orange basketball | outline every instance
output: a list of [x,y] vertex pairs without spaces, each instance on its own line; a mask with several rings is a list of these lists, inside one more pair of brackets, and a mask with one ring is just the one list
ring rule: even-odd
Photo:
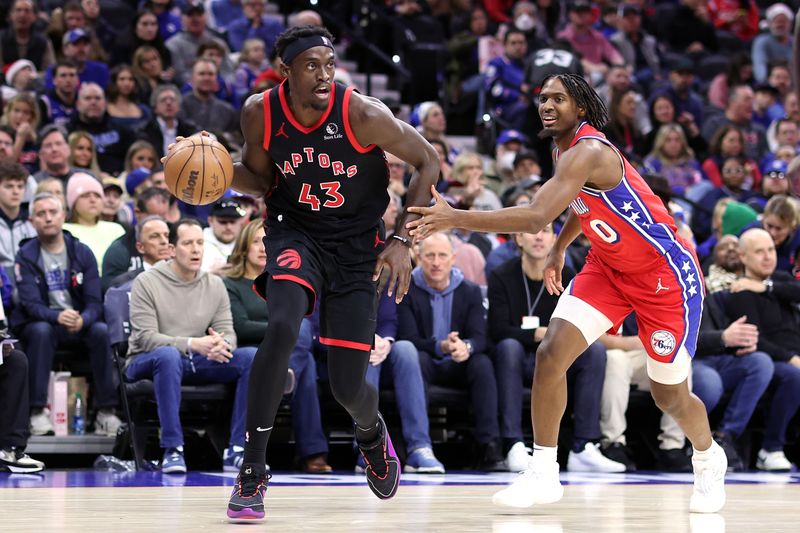
[[204,205],[212,203],[222,197],[233,181],[233,164],[231,156],[221,143],[209,137],[197,134],[186,138],[178,143],[168,155],[164,163],[165,179],[170,192],[180,200],[193,205]]

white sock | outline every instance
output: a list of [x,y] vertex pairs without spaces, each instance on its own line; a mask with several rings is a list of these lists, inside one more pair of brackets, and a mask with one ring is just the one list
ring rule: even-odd
[[696,459],[700,460],[704,460],[708,459],[711,455],[716,442],[712,438],[712,444],[708,449],[701,451],[693,446],[693,455]]
[[536,464],[549,464],[557,462],[557,446],[549,447],[539,445],[534,442],[533,445],[533,459]]

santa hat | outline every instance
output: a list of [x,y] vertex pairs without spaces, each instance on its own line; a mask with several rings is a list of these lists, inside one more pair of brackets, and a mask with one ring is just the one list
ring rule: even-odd
[[7,85],[12,86],[14,77],[23,69],[27,67],[31,69],[35,74],[36,70],[34,63],[29,60],[25,59],[19,59],[7,65],[4,70],[5,77]]

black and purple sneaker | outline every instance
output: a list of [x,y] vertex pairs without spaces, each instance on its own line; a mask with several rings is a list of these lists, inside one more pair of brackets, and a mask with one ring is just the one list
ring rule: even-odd
[[365,471],[369,487],[378,498],[388,499],[394,496],[399,485],[401,470],[401,464],[393,446],[385,423],[382,416],[378,414],[381,431],[379,437],[371,443],[358,443],[359,449],[367,465]]
[[261,519],[265,518],[264,497],[271,476],[265,469],[260,470],[255,466],[247,464],[243,466],[236,480],[228,505],[227,516],[234,519]]

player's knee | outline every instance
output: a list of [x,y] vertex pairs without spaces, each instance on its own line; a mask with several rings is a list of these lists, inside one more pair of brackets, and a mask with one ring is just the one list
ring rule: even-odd
[[330,377],[330,385],[332,394],[336,401],[341,405],[349,412],[357,408],[363,394],[362,388],[369,386],[364,380],[361,385],[355,384],[350,380],[335,378],[332,374]]
[[273,318],[271,315],[267,328],[266,338],[269,338],[271,344],[277,347],[286,347],[293,348],[297,342],[299,335],[300,327],[300,323],[295,321],[288,317],[279,315]]
[[685,405],[690,399],[688,391],[683,385],[663,385],[654,383],[651,388],[651,394],[658,408],[663,412],[669,414],[679,412],[683,409]]
[[535,367],[538,374],[559,375],[565,374],[573,360],[566,361],[563,351],[558,349],[557,344],[547,338],[540,343],[537,350]]

